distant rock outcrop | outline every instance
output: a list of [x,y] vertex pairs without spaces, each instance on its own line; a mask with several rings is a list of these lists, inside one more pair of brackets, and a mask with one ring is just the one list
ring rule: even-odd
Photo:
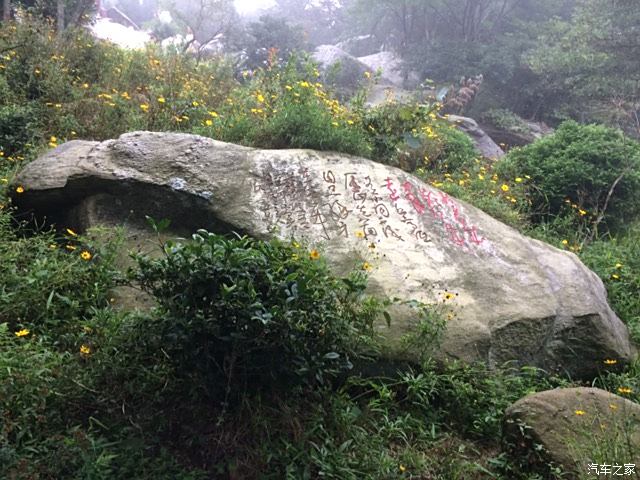
[[381,46],[373,35],[362,35],[360,36],[352,37],[336,44],[337,47],[356,57],[371,55],[381,50]]
[[417,74],[403,71],[402,60],[391,52],[384,51],[362,57],[358,57],[358,60],[367,66],[371,72],[381,71],[381,84],[389,84],[401,88],[415,88],[419,82]]
[[[470,205],[449,196],[401,170],[343,154],[305,150],[257,150],[187,134],[136,132],[103,142],[72,141],[48,152],[21,171],[15,180],[26,190],[13,199],[21,211],[30,210],[81,230],[99,224],[143,225],[145,214],[157,219],[170,218],[174,233],[183,234],[202,227],[216,232],[241,232],[260,239],[297,237],[306,240],[319,249],[337,275],[355,268],[370,269],[371,293],[407,300],[412,299],[440,305],[448,321],[439,356],[470,361],[487,361],[491,366],[510,361],[568,373],[575,377],[590,377],[600,370],[604,359],[615,358],[621,366],[635,357],[627,328],[609,307],[602,281],[573,254],[526,237]],[[402,336],[417,329],[418,318],[414,309],[398,307],[389,328],[384,321],[378,327],[387,337],[393,355],[417,356],[420,352],[400,350]]]
[[[617,476],[629,475],[624,466],[634,464],[636,469],[640,469],[640,405],[606,391],[594,388],[568,388],[551,390],[528,395],[508,408],[505,414],[504,439],[506,447],[515,455],[527,458],[529,462],[545,464],[551,462],[574,474],[581,474],[580,478],[599,477],[601,463],[607,463],[609,475],[614,462],[618,462]],[[598,463],[596,456],[606,455],[609,451],[609,457]],[[596,469],[590,468],[589,464],[595,465]]]
[[337,89],[339,94],[346,96],[354,93],[362,84],[365,77],[365,72],[370,72],[370,68],[355,57],[335,46],[331,45],[321,45],[313,52],[312,57],[319,65],[323,72],[325,79]]
[[471,138],[476,148],[485,158],[492,159],[498,159],[504,156],[505,152],[498,146],[490,136],[481,129],[476,121],[470,118],[454,115],[448,115],[447,119],[454,124]]

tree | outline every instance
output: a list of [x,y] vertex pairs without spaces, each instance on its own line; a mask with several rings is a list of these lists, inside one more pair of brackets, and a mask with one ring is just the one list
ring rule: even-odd
[[570,22],[555,21],[541,37],[537,49],[530,54],[527,59],[532,69],[544,79],[551,92],[561,89],[563,94],[555,108],[557,116],[571,116],[584,121],[603,121],[614,124],[635,135],[640,136],[640,64],[640,37],[638,33],[640,14],[636,0],[579,0],[575,13]]
[[11,1],[9,0],[3,0],[3,21],[5,22],[9,20],[10,20],[11,14]]
[[232,0],[173,0],[170,6],[171,13],[177,21],[187,28],[192,37],[184,47],[184,52],[193,44],[197,42],[198,46],[198,55],[200,55],[203,48],[210,44],[213,40],[222,35],[228,34],[233,26],[239,24],[239,17],[235,8]]
[[38,15],[56,20],[58,32],[65,28],[79,26],[88,22],[91,18],[96,8],[96,4],[95,0],[21,0],[14,2]]
[[249,25],[247,31],[247,40],[245,45],[243,46],[247,54],[247,64],[248,68],[264,67],[266,64],[271,54],[276,53],[277,57],[285,62],[293,51],[304,49],[306,44],[302,29],[299,25],[293,26],[281,18],[276,18],[269,15],[265,15],[260,18],[259,22],[254,22]]

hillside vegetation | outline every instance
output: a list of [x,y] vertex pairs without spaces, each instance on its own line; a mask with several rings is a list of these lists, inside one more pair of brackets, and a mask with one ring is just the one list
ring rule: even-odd
[[[104,140],[132,130],[181,131],[260,148],[307,148],[345,152],[401,167],[529,235],[575,253],[603,279],[616,312],[640,342],[640,144],[615,127],[566,121],[551,135],[493,162],[480,158],[469,139],[449,124],[439,100],[365,107],[364,96],[376,75],[363,77],[364,91],[343,102],[320,82],[318,68],[301,54],[282,62],[273,56],[264,67],[244,76],[223,59],[201,60],[151,47],[143,51],[125,51],[96,40],[79,28],[56,34],[50,22],[30,17],[20,22],[4,22],[0,28],[0,424],[0,477],[11,479],[198,479],[202,478],[461,479],[529,479],[562,478],[556,466],[536,471],[529,462],[500,452],[504,408],[529,393],[579,383],[529,367],[439,364],[426,357],[421,365],[389,366],[383,374],[373,365],[380,345],[371,323],[385,314],[390,301],[366,294],[367,268],[338,279],[329,271],[321,253],[299,242],[266,242],[199,231],[190,244],[166,243],[158,247],[160,256],[137,256],[131,269],[121,269],[122,231],[76,232],[67,225],[44,226],[18,214],[9,200],[25,190],[11,180],[20,167],[48,150],[74,139]],[[640,364],[619,371],[615,359],[603,359],[602,374],[589,383],[640,403]],[[112,308],[113,288],[138,284],[159,303],[153,311],[133,313]],[[421,306],[435,330],[445,321],[436,306]],[[210,282],[214,271],[216,297],[198,296],[203,282]],[[255,319],[255,304],[270,314]],[[161,230],[162,218],[149,227]]]

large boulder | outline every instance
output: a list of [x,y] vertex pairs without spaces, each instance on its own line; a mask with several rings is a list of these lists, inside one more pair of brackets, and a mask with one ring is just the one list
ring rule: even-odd
[[362,84],[365,77],[365,73],[370,71],[369,67],[353,56],[338,47],[331,45],[320,45],[315,50],[312,55],[313,60],[317,62],[323,74],[324,80],[333,86],[337,91],[340,96],[348,97],[354,93]]
[[460,130],[467,134],[472,140],[477,150],[486,158],[495,160],[503,157],[505,153],[494,141],[490,136],[481,129],[476,121],[470,118],[456,115],[448,115],[447,119],[452,123]]
[[415,88],[419,82],[419,78],[415,73],[404,71],[402,60],[392,52],[384,51],[365,56],[358,57],[358,60],[364,64],[373,72],[381,71],[381,83],[395,86],[401,88]]
[[382,46],[373,35],[362,35],[349,38],[336,44],[337,47],[356,57],[366,56],[381,51]]
[[[144,215],[170,220],[178,235],[201,228],[219,232],[237,231],[260,239],[301,237],[320,249],[338,275],[368,263],[373,267],[369,283],[373,293],[440,304],[449,320],[440,350],[440,356],[497,365],[509,361],[569,372],[572,376],[587,377],[596,374],[604,359],[615,358],[621,366],[635,356],[626,327],[608,306],[603,283],[572,254],[526,237],[470,205],[454,199],[401,170],[343,154],[305,150],[256,150],[187,134],[135,132],[102,143],[75,141],[59,146],[25,167],[14,180],[26,189],[13,199],[21,210],[30,209],[67,226],[84,229],[99,223],[144,225]],[[389,329],[383,321],[380,326],[395,353],[403,335],[415,331],[417,320],[414,309],[397,310]]]
[[[606,391],[594,388],[570,388],[551,390],[529,395],[518,401],[505,411],[504,438],[506,448],[518,457],[527,459],[529,463],[555,464],[574,474],[582,474],[587,479],[589,474],[598,477],[602,472],[596,471],[604,464],[620,467],[614,475],[622,475],[625,471],[624,465],[634,464],[640,475],[640,405]],[[609,468],[609,475],[613,473]]]

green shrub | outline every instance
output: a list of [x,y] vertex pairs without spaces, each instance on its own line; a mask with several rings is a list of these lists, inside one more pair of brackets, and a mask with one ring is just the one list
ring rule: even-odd
[[318,72],[311,63],[293,57],[283,66],[276,65],[256,72],[254,78],[233,91],[225,105],[206,121],[196,132],[217,139],[260,148],[307,148],[321,150],[330,150],[363,156],[370,156],[371,149],[367,137],[356,117],[317,81]]
[[68,347],[75,344],[75,338],[81,330],[80,322],[85,318],[92,316],[95,309],[109,305],[109,290],[118,282],[118,271],[112,266],[117,242],[106,244],[91,243],[88,239],[81,238],[74,234],[58,235],[53,232],[27,236],[14,230],[9,212],[0,210],[0,296],[0,323],[7,323],[12,331],[26,329],[34,333],[51,338],[55,343]]
[[402,168],[413,173],[418,167],[433,172],[441,172],[449,168],[460,168],[472,162],[478,156],[471,141],[464,133],[457,130],[447,121],[437,115],[442,107],[440,103],[424,103],[402,104],[391,102],[387,102],[369,109],[356,109],[362,119],[363,126],[368,133],[373,149],[371,158],[382,163]]
[[275,241],[267,243],[244,238],[230,239],[202,231],[193,236],[193,242],[181,244],[168,243],[165,248],[166,257],[158,260],[139,257],[139,273],[135,276],[143,289],[151,293],[160,304],[160,314],[146,330],[159,338],[160,344],[190,388],[200,390],[215,398],[221,398],[227,388],[235,395],[259,386],[275,385],[279,386],[323,384],[337,374],[349,369],[358,349],[372,333],[372,323],[379,311],[371,301],[360,297],[365,284],[362,272],[350,280],[342,281],[331,276],[316,250],[308,253],[295,244],[287,245]]
[[586,246],[581,253],[581,258],[585,264],[598,274],[607,288],[609,303],[614,310],[628,326],[635,341],[640,343],[640,229],[637,225],[624,234],[620,235],[616,238],[598,240]]
[[9,157],[24,151],[25,145],[33,142],[36,137],[39,128],[38,121],[38,116],[33,108],[28,105],[22,106],[7,105],[0,107],[0,142],[1,150],[4,156]]
[[580,125],[572,120],[562,124],[555,133],[525,147],[512,150],[499,165],[499,170],[506,175],[527,175],[531,177],[532,187],[528,194],[532,204],[528,212],[534,221],[541,222],[558,215],[565,215],[572,209],[582,217],[582,223],[595,230],[601,215],[607,227],[612,228],[627,224],[637,217],[640,198],[640,143],[627,138],[618,130],[596,125]]

